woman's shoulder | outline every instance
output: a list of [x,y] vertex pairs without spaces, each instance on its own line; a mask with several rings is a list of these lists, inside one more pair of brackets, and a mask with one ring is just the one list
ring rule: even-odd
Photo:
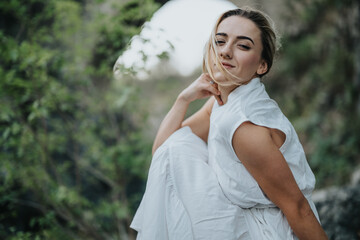
[[242,113],[248,117],[255,117],[257,116],[266,118],[269,117],[273,118],[278,116],[282,116],[283,114],[277,102],[269,96],[263,83],[259,83],[256,87],[247,92],[243,95],[238,97],[238,101],[235,102],[236,108],[241,109]]
[[244,98],[243,104],[242,108],[245,115],[250,117],[252,116],[275,117],[283,115],[283,114],[277,102],[266,95],[264,95],[260,97],[252,97]]
[[290,132],[289,122],[285,115],[284,115],[276,101],[269,97],[267,93],[263,84],[262,84],[236,99],[233,104],[232,108],[230,112],[235,119],[239,119],[235,123],[234,129],[240,125],[244,122],[250,122],[256,125],[280,130],[286,134]]

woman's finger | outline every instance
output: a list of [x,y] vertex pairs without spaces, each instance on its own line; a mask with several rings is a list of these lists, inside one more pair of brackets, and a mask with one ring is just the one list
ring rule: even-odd
[[214,95],[214,96],[217,101],[219,105],[223,105],[223,104],[222,100],[220,96],[221,92],[217,89],[217,84],[213,82],[211,84],[210,80],[207,84],[206,89],[209,92],[213,95]]
[[220,96],[218,95],[214,95],[214,96],[216,100],[220,106],[223,105],[223,102]]
[[205,87],[206,90],[210,92],[214,95],[220,95],[220,91],[214,86],[208,83]]
[[[212,80],[208,74],[204,74],[205,78],[208,78],[205,80],[207,80],[211,87],[210,90],[211,88],[210,92],[213,94],[219,105],[223,105],[223,102],[220,95],[220,90],[219,92],[218,87],[217,83],[216,83]],[[216,91],[211,91],[213,90],[211,89],[215,90]]]

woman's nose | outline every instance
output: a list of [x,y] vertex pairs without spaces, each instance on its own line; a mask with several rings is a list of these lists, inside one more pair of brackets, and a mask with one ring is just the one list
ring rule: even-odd
[[231,59],[232,57],[232,50],[230,44],[227,44],[223,46],[220,51],[220,56],[227,59]]

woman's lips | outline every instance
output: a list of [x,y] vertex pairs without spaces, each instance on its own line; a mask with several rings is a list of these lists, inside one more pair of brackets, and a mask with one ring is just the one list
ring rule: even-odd
[[226,68],[233,68],[234,66],[228,63],[224,62],[222,62],[222,65]]

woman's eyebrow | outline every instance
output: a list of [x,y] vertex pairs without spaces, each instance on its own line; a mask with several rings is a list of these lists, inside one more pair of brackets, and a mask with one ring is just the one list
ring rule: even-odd
[[[241,40],[244,39],[251,41],[253,44],[254,45],[255,45],[253,40],[249,37],[245,36],[237,36],[236,38]],[[221,33],[216,33],[216,36],[219,36],[217,35],[227,37],[229,36],[225,33],[219,32]]]

